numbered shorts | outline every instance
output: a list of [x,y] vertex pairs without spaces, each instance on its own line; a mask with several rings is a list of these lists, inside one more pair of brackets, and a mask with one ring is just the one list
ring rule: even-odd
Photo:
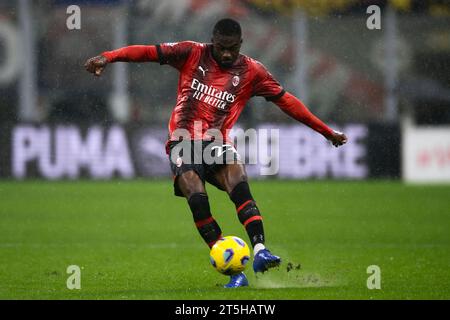
[[176,196],[185,197],[178,186],[178,177],[185,172],[192,170],[199,176],[203,183],[208,182],[221,190],[225,189],[221,186],[215,178],[215,173],[221,169],[224,165],[234,163],[240,163],[240,158],[236,150],[232,144],[212,141],[198,141],[186,140],[184,141],[170,141],[168,144],[169,158],[171,170],[173,174],[174,188],[174,192]]

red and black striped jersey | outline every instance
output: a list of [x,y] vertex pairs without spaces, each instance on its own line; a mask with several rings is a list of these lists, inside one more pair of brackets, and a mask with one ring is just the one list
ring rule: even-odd
[[259,62],[241,53],[231,68],[222,68],[215,60],[212,55],[212,45],[190,41],[185,41],[176,43],[165,43],[156,46],[159,63],[171,65],[179,71],[178,91],[176,105],[172,113],[169,124],[169,140],[178,140],[180,135],[178,129],[183,129],[187,131],[192,139],[208,139],[207,130],[218,129],[226,140],[228,131],[234,125],[249,99],[254,96],[261,96],[269,100],[275,100],[282,96],[285,91],[266,68]]
[[214,130],[219,131],[223,139],[227,139],[228,130],[234,125],[248,100],[253,96],[261,96],[272,101],[282,110],[291,117],[305,124],[329,139],[333,137],[334,131],[313,114],[309,110],[301,101],[291,94],[285,91],[261,63],[244,55],[240,55],[231,68],[221,68],[212,56],[212,45],[188,41],[176,43],[169,43],[157,45],[133,45],[102,53],[109,63],[122,61],[127,62],[159,62],[163,64],[168,64],[178,69],[180,73],[178,87],[177,102],[170,119],[169,126],[169,140],[179,140],[180,136],[192,139],[209,139],[207,130]]

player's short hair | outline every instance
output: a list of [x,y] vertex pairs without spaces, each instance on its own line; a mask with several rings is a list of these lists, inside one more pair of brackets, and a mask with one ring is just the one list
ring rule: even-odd
[[220,34],[220,35],[229,36],[237,36],[241,37],[242,33],[240,24],[236,21],[230,18],[226,18],[219,20],[215,25],[213,31],[213,35]]

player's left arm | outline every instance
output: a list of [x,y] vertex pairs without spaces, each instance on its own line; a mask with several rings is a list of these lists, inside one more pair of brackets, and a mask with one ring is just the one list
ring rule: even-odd
[[342,145],[346,143],[348,139],[345,134],[334,130],[329,127],[322,121],[317,117],[297,98],[293,95],[288,92],[286,92],[277,99],[272,101],[274,103],[283,111],[291,117],[303,123],[311,128],[321,134],[330,141],[331,141],[333,145],[337,147]]
[[340,146],[346,143],[347,139],[346,135],[330,128],[316,116],[312,114],[309,110],[300,100],[290,93],[285,91],[281,85],[265,67],[264,65],[256,61],[253,64],[255,75],[254,80],[253,95],[265,97],[269,101],[273,102],[291,117],[301,122],[320,133],[336,147]]

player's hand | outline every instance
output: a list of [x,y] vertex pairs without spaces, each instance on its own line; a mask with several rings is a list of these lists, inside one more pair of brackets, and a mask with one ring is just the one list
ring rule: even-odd
[[333,130],[333,134],[329,139],[335,147],[338,147],[346,143],[348,140],[345,134],[341,132]]
[[96,76],[100,76],[103,71],[108,63],[108,62],[105,56],[100,55],[91,58],[87,60],[84,66],[87,71],[94,74]]

